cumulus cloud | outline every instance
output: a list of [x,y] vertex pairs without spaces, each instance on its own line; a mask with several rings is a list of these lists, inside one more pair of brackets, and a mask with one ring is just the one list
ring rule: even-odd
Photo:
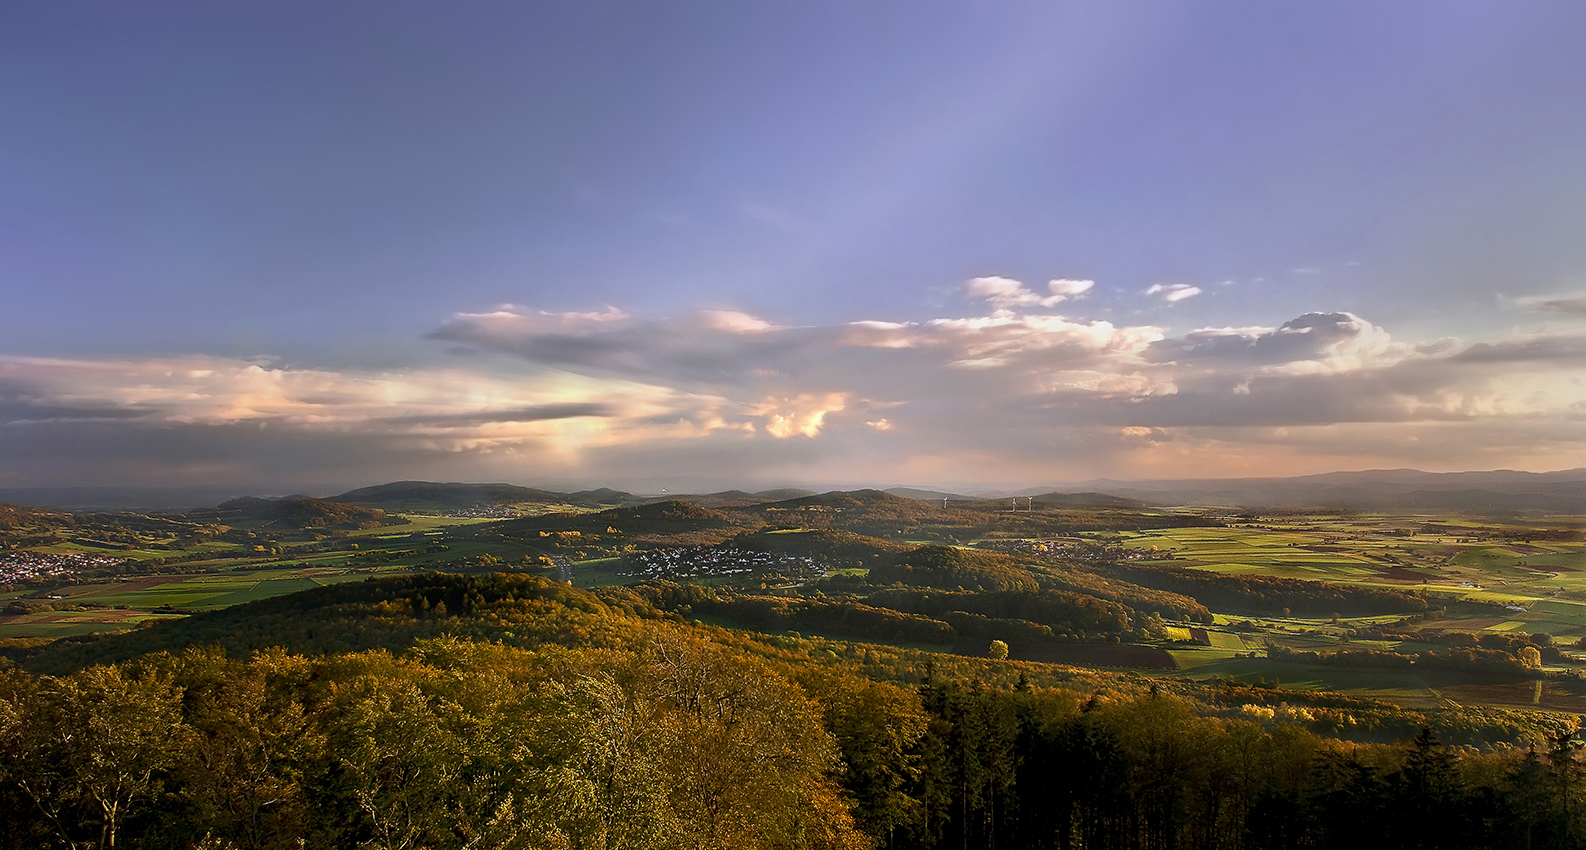
[[614,308],[557,313],[510,305],[444,319],[428,337],[476,355],[422,368],[358,371],[201,356],[137,360],[0,359],[0,453],[27,460],[0,472],[0,485],[79,464],[86,476],[114,468],[146,480],[259,476],[276,469],[297,479],[383,468],[379,477],[470,476],[596,481],[620,486],[638,471],[679,476],[704,469],[726,483],[998,479],[1061,481],[1108,474],[1225,474],[1259,462],[1338,467],[1384,457],[1401,440],[1439,436],[1476,457],[1536,458],[1526,435],[1551,448],[1554,465],[1586,465],[1586,334],[1519,332],[1473,341],[1395,339],[1387,329],[1349,312],[1312,312],[1262,327],[1212,327],[1189,331],[1060,316],[1036,307],[1088,291],[1089,282],[1062,282],[1041,296],[1013,281],[969,284],[986,303],[982,312],[920,321],[867,320],[797,327],[748,313],[716,310],[671,317],[638,315]]
[[[1094,367],[1101,362],[1136,362],[1147,345],[1161,338],[1161,330],[1150,326],[1118,327],[1106,322],[1075,322],[1057,316],[997,314],[914,322],[863,321],[815,327],[782,327],[746,314],[695,314],[669,320],[635,318],[568,319],[527,310],[455,315],[430,336],[484,351],[505,354],[545,367],[667,386],[676,389],[753,400],[772,391],[795,394],[812,388],[840,390],[868,398],[914,398],[946,391],[984,392],[1007,382],[1026,383],[1051,372]],[[954,371],[998,369],[998,378],[976,377],[970,387]]]
[[768,399],[755,406],[752,410],[753,414],[764,418],[766,432],[775,438],[784,439],[797,435],[812,438],[819,435],[827,415],[843,410],[847,405],[847,395],[842,393],[826,393],[822,394],[803,394],[795,398]]
[[1147,356],[1156,361],[1171,361],[1180,363],[1218,361],[1256,366],[1284,366],[1290,369],[1325,368],[1336,371],[1399,360],[1409,352],[1402,346],[1395,346],[1385,330],[1350,313],[1307,313],[1276,328],[1211,328],[1198,330],[1176,339],[1164,339],[1152,344]]
[[1187,284],[1172,284],[1168,285],[1154,284],[1144,292],[1148,295],[1156,295],[1166,302],[1172,303],[1184,300],[1202,294],[1202,290],[1198,287]]
[[1048,295],[1044,296],[1028,288],[1020,281],[1003,277],[989,276],[971,279],[966,285],[966,292],[972,299],[988,301],[995,310],[1006,311],[1030,307],[1051,307],[1070,299],[1081,297],[1094,287],[1094,281],[1086,280],[1055,279],[1048,282]]

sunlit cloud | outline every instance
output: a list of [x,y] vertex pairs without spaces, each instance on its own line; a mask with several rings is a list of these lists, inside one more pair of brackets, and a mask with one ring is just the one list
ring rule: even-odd
[[1172,284],[1168,285],[1154,284],[1145,291],[1145,295],[1155,295],[1167,302],[1172,303],[1188,299],[1203,293],[1199,287],[1187,284]]
[[828,415],[842,410],[847,406],[847,396],[841,393],[805,394],[789,399],[769,399],[752,408],[753,415],[765,418],[765,432],[776,438],[784,439],[797,435],[812,438],[818,436]]
[[966,285],[966,292],[972,299],[988,301],[995,310],[1006,311],[1027,307],[1051,307],[1070,299],[1081,297],[1095,286],[1093,280],[1080,280],[1055,279],[1048,282],[1048,295],[1043,296],[1027,288],[1022,282],[1004,277],[990,276],[971,279]]
[[1039,302],[1084,293],[1089,284],[1043,295],[978,278],[984,311],[919,321],[872,319],[797,327],[745,312],[712,310],[667,317],[618,310],[551,312],[510,305],[447,317],[427,337],[474,356],[445,358],[427,367],[355,370],[200,356],[130,360],[0,358],[0,448],[17,463],[0,483],[47,468],[165,480],[278,475],[297,480],[357,482],[416,476],[576,480],[617,485],[641,476],[707,474],[726,482],[879,483],[930,474],[958,481],[1064,481],[1099,475],[1280,474],[1373,464],[1466,468],[1473,458],[1509,465],[1586,465],[1586,336],[1542,327],[1473,341],[1396,339],[1388,329],[1347,311],[1309,313],[1261,327],[1209,327],[1189,331],[1055,315]]
[[1410,355],[1412,349],[1394,343],[1387,331],[1350,313],[1307,313],[1276,328],[1213,328],[1197,330],[1177,339],[1163,339],[1153,344],[1147,356],[1159,361],[1169,360],[1183,364],[1195,362],[1218,362],[1276,369],[1292,373],[1315,371],[1343,371],[1395,363]]

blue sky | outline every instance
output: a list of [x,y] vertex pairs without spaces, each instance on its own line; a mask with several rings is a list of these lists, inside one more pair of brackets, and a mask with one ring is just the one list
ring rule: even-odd
[[468,3],[10,3],[0,18],[0,487],[140,483],[332,488],[410,477],[646,487],[893,483],[1025,486],[1107,477],[1279,474],[1373,467],[1556,469],[1586,464],[1586,50],[1586,7],[1569,3]]

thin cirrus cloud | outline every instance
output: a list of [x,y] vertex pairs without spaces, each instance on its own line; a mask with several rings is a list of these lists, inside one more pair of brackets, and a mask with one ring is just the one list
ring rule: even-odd
[[1573,294],[1564,294],[1524,297],[1516,300],[1517,306],[1524,310],[1535,312],[1567,314],[1573,316],[1586,317],[1586,293],[1575,293]]
[[426,337],[472,355],[429,367],[355,371],[203,356],[138,360],[0,359],[0,452],[22,460],[0,474],[0,484],[107,474],[167,481],[277,478],[306,486],[356,483],[382,477],[485,475],[623,485],[644,477],[710,474],[724,484],[771,482],[875,483],[892,480],[1073,481],[1092,475],[1282,474],[1359,465],[1528,466],[1586,464],[1585,334],[1550,328],[1474,340],[1396,340],[1388,329],[1349,312],[1311,312],[1265,327],[1214,327],[1184,332],[1061,315],[1050,309],[1087,292],[1089,282],[1053,282],[1043,295],[1010,278],[975,278],[964,289],[983,309],[924,321],[865,320],[797,327],[739,311],[701,311],[673,317],[635,315],[617,308],[557,313],[515,306],[452,315]]

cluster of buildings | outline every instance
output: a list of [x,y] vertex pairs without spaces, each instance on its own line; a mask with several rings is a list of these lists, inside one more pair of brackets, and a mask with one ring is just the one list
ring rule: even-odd
[[421,512],[417,511],[405,512],[414,515],[434,516],[456,518],[514,519],[524,515],[524,512],[509,506],[485,505],[478,505],[442,512]]
[[633,556],[637,566],[621,575],[645,579],[687,579],[755,574],[779,577],[799,582],[817,579],[826,576],[825,567],[810,556],[702,546],[688,548],[645,551]]
[[1071,560],[1113,562],[1131,560],[1167,559],[1172,557],[1172,550],[1142,549],[1099,543],[1078,538],[1054,538],[1043,540],[1027,539],[988,541],[978,544],[983,548],[1038,557]]
[[0,552],[0,584],[13,584],[42,579],[50,579],[69,576],[84,570],[116,566],[125,560],[105,555],[82,553],[57,554],[22,551]]

